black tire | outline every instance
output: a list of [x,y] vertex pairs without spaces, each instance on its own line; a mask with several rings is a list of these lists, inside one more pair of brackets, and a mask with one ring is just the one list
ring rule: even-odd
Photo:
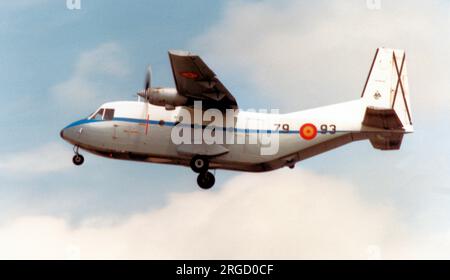
[[207,158],[200,156],[194,156],[191,160],[190,165],[191,169],[196,173],[206,173],[209,167],[209,162]]
[[84,162],[84,158],[83,156],[78,154],[79,155],[74,155],[73,159],[72,160],[74,165],[79,166],[83,164]]
[[213,174],[210,172],[206,172],[204,173],[200,173],[197,178],[197,182],[200,188],[205,189],[209,189],[214,186],[215,182],[215,178]]

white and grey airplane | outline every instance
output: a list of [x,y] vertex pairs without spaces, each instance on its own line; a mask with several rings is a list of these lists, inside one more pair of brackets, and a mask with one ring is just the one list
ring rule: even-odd
[[[79,152],[79,148],[95,154],[109,158],[190,166],[198,175],[197,182],[202,189],[209,189],[215,184],[215,177],[209,170],[223,169],[254,172],[270,171],[286,166],[293,168],[297,162],[354,141],[369,140],[373,147],[380,150],[396,150],[400,148],[404,134],[413,132],[409,98],[409,93],[404,51],[385,48],[379,48],[376,52],[360,98],[353,101],[285,114],[274,114],[239,111],[236,100],[199,56],[189,52],[177,51],[168,51],[176,88],[151,88],[151,70],[147,71],[144,90],[138,93],[140,101],[122,101],[105,103],[88,117],[72,123],[63,129],[59,135],[74,146],[73,164],[82,165],[85,159]],[[188,138],[193,139],[197,132],[203,133],[208,130],[213,133],[228,132],[233,141],[217,142],[211,143],[202,139],[194,139],[194,143],[188,141],[180,143],[174,140],[174,129],[182,126],[194,131]],[[265,143],[258,137],[251,144],[249,140],[252,136],[262,132],[276,137],[276,151],[269,153],[262,153]],[[213,118],[195,117],[212,109],[222,114],[224,120],[211,126]],[[195,106],[200,100],[202,107]],[[185,111],[190,115],[186,118]]]

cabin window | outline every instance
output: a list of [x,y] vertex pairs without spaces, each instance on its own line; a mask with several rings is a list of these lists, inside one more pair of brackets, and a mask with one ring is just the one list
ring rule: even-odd
[[114,109],[105,109],[105,111],[103,119],[106,120],[113,120],[114,116]]
[[104,109],[99,109],[101,110],[98,110],[96,114],[94,116],[93,115],[91,119],[96,120],[102,120],[104,111]]

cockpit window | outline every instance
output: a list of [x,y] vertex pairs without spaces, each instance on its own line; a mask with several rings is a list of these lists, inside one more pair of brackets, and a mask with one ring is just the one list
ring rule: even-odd
[[113,120],[115,110],[113,109],[108,109],[100,108],[96,113],[91,115],[91,117],[89,117],[89,119],[94,120]]
[[96,114],[92,116],[91,119],[98,120],[102,120],[103,116],[104,109],[99,109]]
[[105,109],[104,118],[102,119],[107,120],[113,120],[114,116],[114,109]]

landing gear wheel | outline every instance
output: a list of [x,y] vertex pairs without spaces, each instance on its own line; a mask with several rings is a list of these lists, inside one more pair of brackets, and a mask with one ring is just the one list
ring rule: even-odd
[[200,156],[194,156],[191,161],[190,164],[192,170],[197,173],[203,173],[207,172],[209,166],[209,162],[207,158]]
[[210,172],[206,172],[204,173],[200,173],[197,178],[197,182],[200,188],[205,189],[209,189],[213,186],[215,182],[215,178],[213,174]]
[[78,154],[74,155],[74,156],[72,160],[74,164],[78,166],[82,165],[84,161],[84,157],[82,155]]

